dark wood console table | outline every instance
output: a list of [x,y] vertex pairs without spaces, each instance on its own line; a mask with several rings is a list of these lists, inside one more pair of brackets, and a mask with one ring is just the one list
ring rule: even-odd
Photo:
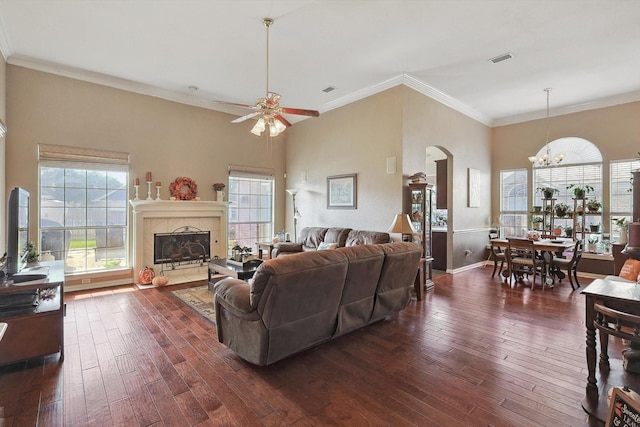
[[44,279],[15,284],[9,279],[0,283],[0,322],[7,324],[6,331],[0,343],[0,365],[4,365],[50,354],[60,352],[60,362],[64,359],[64,268],[64,261],[41,262],[38,266],[47,268],[33,271],[45,271],[49,275]]
[[608,414],[607,393],[610,388],[616,386],[621,387],[627,384],[632,390],[640,391],[640,375],[629,372],[623,369],[622,360],[612,359],[607,363],[600,362],[599,369],[596,369],[597,356],[596,343],[596,329],[593,325],[597,315],[593,305],[598,300],[611,308],[632,313],[640,313],[640,286],[633,283],[596,279],[581,292],[585,294],[586,310],[586,355],[588,370],[588,380],[586,388],[586,395],[582,402],[582,407],[587,413],[604,422]]

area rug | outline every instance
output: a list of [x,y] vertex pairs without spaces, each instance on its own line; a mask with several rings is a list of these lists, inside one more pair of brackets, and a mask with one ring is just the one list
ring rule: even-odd
[[207,285],[171,291],[172,294],[209,321],[215,324],[215,313],[213,301],[214,296],[213,292],[209,291]]

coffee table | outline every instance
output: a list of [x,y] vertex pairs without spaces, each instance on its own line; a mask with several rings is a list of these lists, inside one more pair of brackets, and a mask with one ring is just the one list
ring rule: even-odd
[[226,259],[221,258],[221,259],[211,259],[208,266],[208,285],[210,290],[212,290],[215,283],[217,281],[215,276],[220,275],[236,278],[245,281],[252,278],[259,266],[263,261],[259,259],[255,259],[240,265],[230,262]]

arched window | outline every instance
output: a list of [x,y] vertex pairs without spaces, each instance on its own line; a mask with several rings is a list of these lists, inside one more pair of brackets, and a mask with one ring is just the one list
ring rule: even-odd
[[[594,189],[586,196],[590,199],[596,199],[601,202],[603,194],[602,157],[600,150],[590,141],[575,137],[564,137],[548,143],[548,148],[552,159],[559,154],[564,154],[564,159],[560,164],[549,166],[535,166],[533,172],[534,205],[541,205],[543,196],[538,189],[551,186],[559,191],[554,195],[556,204],[565,202],[572,210],[574,206],[573,189],[567,188],[571,185],[583,187],[588,186]],[[601,217],[586,218],[586,222],[600,223]],[[547,144],[538,151],[538,157],[547,153]],[[571,225],[570,220],[566,219],[567,224],[555,224],[558,225]],[[585,227],[590,224],[584,223]]]

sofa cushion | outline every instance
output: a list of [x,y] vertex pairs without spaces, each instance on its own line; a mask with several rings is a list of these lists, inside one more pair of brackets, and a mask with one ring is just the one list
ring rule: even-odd
[[299,243],[302,243],[302,251],[316,250],[320,243],[324,242],[324,238],[328,228],[320,227],[306,227],[301,230]]
[[356,245],[369,244],[379,244],[386,243],[390,242],[390,235],[385,232],[380,232],[360,230],[351,230],[348,235],[346,241],[345,246],[347,247]]
[[332,250],[337,249],[338,245],[337,243],[322,242],[318,247],[317,250]]
[[633,259],[627,259],[624,264],[619,274],[619,276],[625,279],[632,281],[636,281],[640,272],[640,261]]
[[352,229],[350,228],[332,227],[327,229],[327,231],[324,237],[324,242],[337,243],[337,247],[345,247],[347,238]]

